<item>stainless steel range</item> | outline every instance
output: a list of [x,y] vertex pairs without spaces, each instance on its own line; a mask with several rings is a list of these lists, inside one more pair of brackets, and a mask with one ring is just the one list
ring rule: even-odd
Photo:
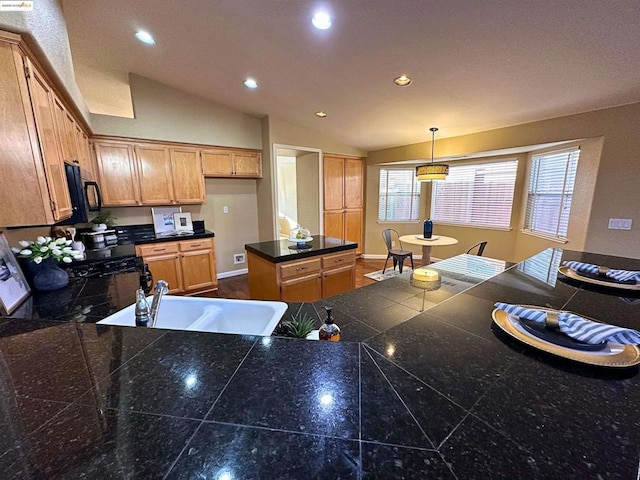
[[144,269],[142,258],[136,256],[134,245],[131,244],[127,245],[117,245],[101,249],[85,251],[86,259],[77,261],[65,266],[71,277],[93,277],[109,275],[120,273],[137,272],[142,274]]

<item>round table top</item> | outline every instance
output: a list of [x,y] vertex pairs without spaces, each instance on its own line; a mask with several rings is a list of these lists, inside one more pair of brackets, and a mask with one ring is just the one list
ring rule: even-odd
[[409,234],[411,235],[404,235],[399,238],[402,243],[412,244],[424,246],[441,246],[454,245],[458,243],[458,240],[454,238],[440,235],[433,235],[434,239],[428,240],[423,239],[421,235]]

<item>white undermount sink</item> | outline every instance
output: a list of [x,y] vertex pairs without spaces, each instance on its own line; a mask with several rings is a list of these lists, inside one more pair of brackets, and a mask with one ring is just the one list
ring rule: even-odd
[[[177,296],[165,295],[161,301],[155,328],[209,332],[269,336],[272,332],[288,307],[286,303],[274,301],[244,300]],[[125,326],[135,326],[135,305],[133,304],[97,322],[99,324]],[[151,296],[146,299],[150,305],[152,300]]]

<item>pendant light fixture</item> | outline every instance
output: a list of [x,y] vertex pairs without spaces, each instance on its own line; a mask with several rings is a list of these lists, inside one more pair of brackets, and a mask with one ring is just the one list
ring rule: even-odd
[[431,153],[431,163],[426,165],[421,165],[416,167],[416,174],[418,181],[445,180],[449,170],[449,164],[434,164],[434,155],[435,133],[439,129],[435,127],[431,127],[430,130],[432,132]]

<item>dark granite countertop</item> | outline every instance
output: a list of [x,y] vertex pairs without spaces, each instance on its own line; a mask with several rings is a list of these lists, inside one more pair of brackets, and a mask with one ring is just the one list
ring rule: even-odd
[[551,248],[515,266],[501,265],[461,256],[431,266],[442,274],[442,288],[425,294],[425,311],[420,313],[423,292],[409,285],[407,274],[312,304],[290,304],[291,314],[303,309],[317,313],[322,305],[331,304],[345,336],[364,341],[332,343],[273,337],[259,337],[103,326],[90,323],[132,302],[134,275],[122,275],[108,279],[75,279],[55,310],[46,311],[47,300],[32,296],[32,320],[0,319],[0,388],[3,400],[0,432],[0,467],[4,478],[73,478],[352,479],[568,479],[637,479],[640,441],[640,379],[637,368],[608,370],[562,360],[522,345],[493,326],[491,316],[494,301],[542,305],[569,310],[623,326],[638,328],[640,294],[583,285],[557,275],[560,260],[578,260],[640,270],[640,261]]
[[324,254],[352,250],[357,249],[357,243],[331,237],[317,235],[310,241],[304,243],[305,247],[300,249],[295,242],[287,240],[280,240],[246,244],[245,249],[249,252],[253,253],[268,260],[273,263],[278,263],[293,260],[299,258],[306,258]]
[[215,237],[214,232],[208,231],[193,233],[188,234],[160,235],[156,235],[152,238],[146,238],[134,241],[136,245],[153,243],[157,243],[189,240],[207,238],[211,238]]

